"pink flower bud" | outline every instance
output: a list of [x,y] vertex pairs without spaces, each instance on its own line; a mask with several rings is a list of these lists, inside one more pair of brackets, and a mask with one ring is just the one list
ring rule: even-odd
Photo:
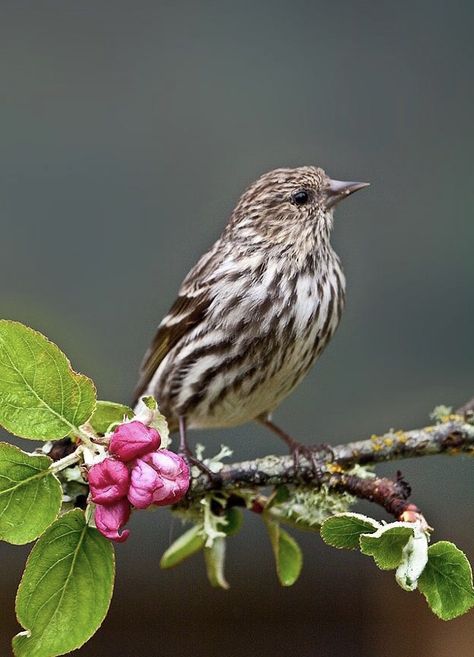
[[122,498],[126,497],[130,481],[130,474],[128,468],[124,463],[110,458],[107,458],[101,462],[92,466],[88,473],[88,479],[91,497],[95,503],[104,504],[111,504],[118,501]]
[[129,530],[125,530],[119,534],[119,530],[125,525],[129,518],[130,514],[130,505],[127,499],[124,498],[110,505],[97,505],[95,511],[95,523],[98,530],[107,538],[116,542],[124,542],[129,536]]
[[162,449],[147,454],[142,458],[137,460],[131,474],[131,482],[128,494],[129,501],[137,508],[146,508],[152,504],[159,505],[167,505],[177,503],[188,491],[190,475],[188,466],[182,457],[168,450]]
[[109,451],[121,460],[127,462],[159,448],[161,441],[160,436],[156,429],[147,426],[141,422],[137,421],[127,422],[116,427],[110,440]]

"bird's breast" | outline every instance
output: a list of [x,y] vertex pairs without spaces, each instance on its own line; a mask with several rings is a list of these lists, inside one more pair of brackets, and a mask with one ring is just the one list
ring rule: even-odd
[[190,427],[231,426],[241,424],[275,408],[301,380],[335,331],[342,311],[344,298],[344,277],[336,259],[324,272],[304,272],[287,276],[270,263],[259,278],[244,275],[226,286],[222,294],[216,294],[202,325],[198,326],[184,345],[176,348],[162,364],[160,376],[160,386],[168,408],[175,415],[186,415]]

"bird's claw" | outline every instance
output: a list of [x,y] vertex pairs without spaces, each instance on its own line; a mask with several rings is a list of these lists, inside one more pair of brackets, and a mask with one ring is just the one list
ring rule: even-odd
[[204,462],[195,457],[191,450],[187,446],[180,449],[179,452],[180,456],[185,460],[191,472],[191,467],[194,466],[203,474],[207,476],[208,480],[211,485],[217,485],[219,480],[216,474],[209,469]]
[[322,466],[324,462],[331,463],[334,459],[334,452],[329,444],[324,444],[309,446],[295,441],[290,447],[290,452],[292,456],[295,473],[297,474],[309,463],[312,471],[318,483],[322,483],[324,472]]

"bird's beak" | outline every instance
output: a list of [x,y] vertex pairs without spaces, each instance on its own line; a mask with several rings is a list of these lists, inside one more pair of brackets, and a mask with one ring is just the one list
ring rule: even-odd
[[341,200],[347,197],[353,193],[370,185],[370,183],[364,182],[353,182],[334,180],[331,179],[327,191],[327,199],[325,204],[327,209],[331,208],[337,204]]

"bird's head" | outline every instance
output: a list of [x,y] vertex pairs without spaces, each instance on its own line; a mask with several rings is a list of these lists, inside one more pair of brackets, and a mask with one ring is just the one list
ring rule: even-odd
[[332,224],[334,207],[338,202],[358,190],[366,187],[370,183],[358,182],[348,182],[330,179],[322,168],[309,166],[294,168],[281,168],[268,172],[255,181],[242,195],[231,217],[229,228],[236,237],[246,238],[255,243],[261,240],[272,240],[277,244],[298,242],[301,237],[311,236],[317,241],[327,241]]

